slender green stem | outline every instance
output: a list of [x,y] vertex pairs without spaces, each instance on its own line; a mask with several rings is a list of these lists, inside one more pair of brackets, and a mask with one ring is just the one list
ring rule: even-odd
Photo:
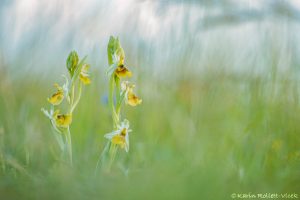
[[[116,129],[117,127],[117,121],[118,121],[115,109],[114,102],[114,89],[115,79],[115,75],[113,74],[110,79],[109,90],[109,101],[112,113],[113,123],[113,128]],[[110,142],[109,155],[110,159],[109,164],[107,168],[107,169],[109,172],[113,161],[112,158],[112,150],[113,150],[115,145]]]
[[72,156],[72,144],[70,130],[68,126],[67,131],[67,133],[65,133],[66,139],[66,145],[69,159],[71,166],[73,165]]
[[115,78],[116,90],[116,98],[117,104],[120,100],[120,78],[116,76],[113,78]]
[[107,170],[109,171],[107,172],[109,172],[114,161],[116,156],[117,150],[118,149],[116,145],[114,144],[112,144],[110,149],[109,156],[110,154],[110,159]]
[[72,80],[71,85],[71,92],[70,97],[71,95],[71,101],[70,105],[72,108],[73,103],[74,103],[75,89],[75,85]]
[[113,123],[114,124],[113,127],[115,130],[117,127],[118,121],[118,117],[115,110],[114,101],[114,74],[110,77],[109,84],[109,95],[108,99],[109,103],[109,107],[111,108]]
[[119,121],[120,116],[118,115],[120,115],[121,101],[120,103],[121,99],[121,91],[120,78],[116,76],[115,76],[116,92],[116,114]]
[[55,131],[53,131],[54,136],[59,145],[59,146],[62,152],[63,150],[64,152],[64,144],[62,136],[64,134],[58,129],[52,119],[51,121],[52,127],[53,127]]
[[[116,112],[116,110],[114,102],[114,91],[116,88],[116,105],[120,104],[118,102],[120,98],[120,87],[119,78],[117,77],[113,74],[110,78],[109,83],[109,97],[108,102],[109,100],[109,106],[111,110],[112,114],[113,124],[113,129],[117,129],[117,128],[119,121],[119,112]],[[110,171],[112,165],[116,155],[117,150],[117,146],[109,141],[106,146],[99,158],[96,168],[97,171],[98,165],[102,158],[102,155],[104,155],[104,152],[108,152],[109,157],[109,161],[107,167],[106,166],[107,171]],[[115,85],[116,83],[116,87],[115,89]],[[106,147],[110,146],[109,147],[109,148]]]
[[[82,86],[80,82],[78,91],[79,93],[75,101],[75,85],[73,81],[72,80],[71,91],[71,95],[70,93],[71,98],[70,105],[69,114],[73,115],[72,114],[75,108],[79,102],[79,101],[81,97]],[[69,159],[70,164],[71,166],[73,165],[72,152],[72,142],[70,130],[70,129],[69,125],[65,134],[65,143],[66,149]]]
[[82,87],[82,83],[79,83],[78,94],[77,98],[75,102],[73,100],[73,105],[71,105],[71,108],[70,113],[72,113],[76,107],[79,102],[79,101],[81,97]]

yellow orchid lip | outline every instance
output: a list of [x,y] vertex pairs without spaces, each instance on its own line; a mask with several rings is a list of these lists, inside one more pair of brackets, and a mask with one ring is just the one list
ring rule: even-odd
[[90,84],[91,82],[90,78],[87,76],[83,76],[85,75],[80,74],[79,79],[80,77],[81,82],[86,85]]
[[49,98],[47,99],[48,101],[49,102],[53,105],[58,105],[62,102],[64,97],[63,92],[59,91],[58,92],[54,94]]
[[64,97],[63,89],[57,84],[55,84],[53,85],[57,88],[57,92],[53,94],[50,98],[47,99],[50,104],[51,102],[51,104],[56,106],[57,105],[58,105],[63,101]]
[[113,144],[120,145],[121,148],[125,148],[126,144],[126,138],[125,138],[127,133],[127,129],[125,128],[123,128],[118,135],[113,136],[111,140]]
[[142,103],[142,99],[141,99],[132,92],[130,90],[127,95],[127,103],[131,106],[136,106]]
[[72,122],[72,115],[70,114],[59,114],[59,110],[58,110],[56,111],[55,111],[53,115],[55,122],[55,123],[57,126],[58,127],[67,128]]
[[121,148],[125,148],[126,141],[124,136],[120,135],[116,135],[111,139],[113,140],[111,140],[113,144],[120,145]]
[[131,77],[132,75],[132,73],[122,64],[120,65],[116,68],[115,73],[119,78],[126,77]]

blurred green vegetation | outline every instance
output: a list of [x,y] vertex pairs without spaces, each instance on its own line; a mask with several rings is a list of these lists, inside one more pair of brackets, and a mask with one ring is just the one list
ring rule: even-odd
[[[88,1],[84,4],[80,1],[29,1],[5,0],[0,3],[0,25],[1,29],[0,36],[0,200],[39,199],[45,200],[62,199],[70,200],[93,199],[149,200],[158,199],[231,199],[231,193],[296,193],[300,191],[300,114],[299,95],[300,91],[299,66],[299,4],[295,1],[268,0],[264,1],[209,1],[205,0],[171,1],[109,1]],[[106,143],[104,135],[112,130],[112,121],[107,103],[108,79],[105,75],[107,65],[106,46],[110,34],[118,35],[126,52],[126,64],[133,72],[138,96],[143,99],[143,103],[135,108],[125,107],[124,111],[133,131],[130,135],[130,150],[128,154],[120,150],[110,174],[94,174],[97,161]],[[74,164],[72,168],[59,162],[60,150],[53,136],[50,122],[40,110],[48,107],[47,97],[53,93],[53,82],[63,83],[62,73],[67,74],[64,59],[73,47],[82,55],[87,54],[92,72],[92,84],[84,88],[83,95],[74,115],[71,127]]]
[[[130,120],[133,131],[130,137],[130,150],[128,154],[121,152],[115,162],[111,173],[94,175],[94,171],[96,163],[105,143],[104,134],[111,131],[112,121],[105,99],[107,92],[107,78],[96,69],[100,67],[95,65],[91,85],[85,88],[80,104],[75,112],[71,129],[73,140],[74,168],[58,163],[59,150],[51,131],[50,123],[39,108],[48,106],[46,99],[51,93],[53,80],[41,79],[34,74],[15,79],[11,78],[5,68],[1,67],[0,81],[0,199],[116,199],[230,199],[230,193],[270,193],[300,192],[300,148],[299,81],[293,77],[291,72],[279,76],[253,75],[230,73],[223,70],[207,70],[200,74],[185,74],[173,81],[166,81],[140,73],[137,83],[137,94],[142,97],[143,103],[135,108],[125,108],[126,116]],[[56,80],[62,80],[59,76]]]

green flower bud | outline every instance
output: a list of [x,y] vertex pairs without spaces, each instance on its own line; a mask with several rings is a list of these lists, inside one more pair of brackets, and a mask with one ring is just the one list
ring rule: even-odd
[[75,71],[77,67],[78,61],[79,63],[79,58],[77,52],[75,51],[71,51],[68,57],[66,62],[67,68],[72,78],[73,76]]
[[108,60],[108,64],[111,65],[113,64],[114,60],[113,61],[113,56],[116,55],[118,57],[119,61],[118,65],[122,65],[124,64],[125,54],[123,48],[122,48],[120,43],[118,37],[114,38],[115,37],[111,36],[110,37],[107,48]]

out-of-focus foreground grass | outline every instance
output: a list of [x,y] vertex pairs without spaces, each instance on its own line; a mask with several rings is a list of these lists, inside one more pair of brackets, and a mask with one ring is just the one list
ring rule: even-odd
[[73,138],[74,167],[70,168],[59,163],[57,159],[59,154],[58,147],[52,135],[49,122],[39,109],[47,105],[46,98],[51,92],[52,80],[43,80],[33,76],[20,79],[10,79],[3,69],[0,76],[0,164],[0,199],[209,199],[230,199],[230,193],[260,193],[273,192],[280,193],[300,191],[300,148],[299,81],[291,79],[290,74],[280,76],[242,75],[214,70],[208,70],[199,75],[184,75],[174,81],[157,80],[144,74],[139,74],[137,93],[143,98],[143,103],[135,109],[125,108],[127,117],[131,122],[133,131],[130,137],[130,150],[128,154],[124,152],[120,153],[110,174],[94,175],[96,162],[105,142],[103,135],[111,130],[111,118],[105,100],[107,89],[105,76],[94,69],[92,84],[85,88],[84,94],[76,111],[71,129]]

